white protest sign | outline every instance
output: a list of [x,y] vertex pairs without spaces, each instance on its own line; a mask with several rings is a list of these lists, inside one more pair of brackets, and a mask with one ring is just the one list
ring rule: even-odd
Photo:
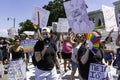
[[13,28],[8,29],[8,35],[11,37],[15,37],[13,36],[18,35],[18,30],[17,29],[12,27]]
[[119,77],[117,75],[117,70],[111,66],[107,66],[99,64],[95,64],[91,63],[89,71],[89,76],[88,80],[114,80],[115,77]]
[[53,32],[57,32],[57,24],[59,23],[55,22],[52,22],[52,30]]
[[120,15],[119,13],[117,18],[118,22],[118,28],[120,31]]
[[3,77],[4,73],[4,65],[2,64],[0,64],[0,76]]
[[26,80],[26,69],[25,62],[22,60],[17,60],[15,61],[10,61],[9,65],[7,66],[9,66],[8,69],[8,80]]
[[34,9],[32,17],[32,22],[37,25],[38,23],[38,14],[39,12],[40,23],[39,21],[40,25],[39,27],[42,28],[47,26],[47,24],[50,12],[49,11],[39,7],[34,7]]
[[86,7],[84,0],[71,0],[73,1],[68,1],[64,3],[65,10],[69,25],[70,29],[71,27],[72,29],[75,33],[85,33],[92,32],[92,31],[94,28],[94,26],[91,26],[90,23],[87,12]]
[[69,26],[67,18],[60,18],[59,17],[58,22],[57,32],[68,32]]
[[115,30],[113,31],[118,31],[118,29],[115,16],[115,10],[114,12],[115,9],[114,8],[103,5],[102,6],[103,13],[104,17],[105,25],[105,30],[109,32],[110,31],[113,29]]

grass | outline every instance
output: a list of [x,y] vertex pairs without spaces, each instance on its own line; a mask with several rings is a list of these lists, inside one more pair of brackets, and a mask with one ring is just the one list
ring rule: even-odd
[[104,29],[106,27],[102,26],[96,26],[95,29]]

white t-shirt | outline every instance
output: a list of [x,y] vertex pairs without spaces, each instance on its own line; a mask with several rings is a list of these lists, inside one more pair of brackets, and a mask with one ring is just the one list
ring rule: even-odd
[[72,50],[72,55],[71,60],[74,62],[76,62],[76,58],[77,52],[80,46],[81,46],[81,42],[80,44],[75,44],[74,48]]

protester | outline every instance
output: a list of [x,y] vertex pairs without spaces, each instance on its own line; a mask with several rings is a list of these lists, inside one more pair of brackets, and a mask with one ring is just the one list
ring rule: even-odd
[[[26,70],[29,71],[28,66],[29,58],[30,56],[29,55],[33,52],[25,52],[26,54],[26,63],[25,61],[26,65]],[[21,34],[20,35],[20,40],[23,41],[27,39],[30,39],[29,35],[28,35],[24,33],[23,33]]]
[[[15,39],[14,41],[14,45],[10,48],[8,56],[8,61],[10,58],[10,53],[12,57],[12,61],[21,60],[21,59],[25,61],[26,61],[26,53],[24,51],[23,47],[20,46],[20,39]],[[27,70],[27,67],[26,68]]]
[[51,43],[52,43],[56,44],[57,50],[57,55],[60,63],[62,58],[60,47],[60,34],[59,34],[56,32],[52,32],[51,35]]
[[[71,73],[70,80],[74,80],[74,74],[75,74],[78,67],[77,56],[77,52],[82,43],[81,43],[83,39],[83,36],[82,35],[78,33],[77,35],[76,33],[76,36],[74,40],[75,42],[73,47],[71,61],[72,59],[72,69]],[[79,76],[80,78],[82,77],[80,76]]]
[[118,29],[118,35],[116,41],[116,47],[117,45],[116,51],[117,49],[116,53],[115,58],[113,62],[113,67],[117,69],[118,75],[118,80],[120,80],[120,31]]
[[56,47],[54,43],[50,43],[51,41],[50,35],[50,31],[49,28],[45,27],[43,29],[42,27],[41,34],[39,33],[40,34],[40,38],[37,42],[34,47],[34,53],[35,57],[34,55],[36,61],[36,65],[34,66],[36,66],[35,73],[35,80],[58,80],[58,77],[56,69],[56,65],[59,66],[57,59],[56,52]]
[[[102,54],[100,50],[100,48],[97,52],[95,56],[91,50],[91,46],[85,41],[87,40],[83,40],[82,43],[81,47],[79,49],[77,54],[78,62],[78,66],[79,74],[81,75],[82,79],[80,80],[88,80],[89,71],[90,65],[90,63],[96,63],[101,64],[102,62]],[[99,37],[98,35],[97,37]]]
[[115,46],[112,38],[111,35],[113,31],[112,29],[109,33],[110,34],[106,37],[105,42],[104,53],[103,57],[104,56],[105,63],[108,65],[111,65],[114,58],[114,48]]
[[0,39],[0,64],[3,64],[3,41],[4,41],[1,37]]
[[3,45],[2,43],[3,47],[3,64],[7,64],[8,61],[7,60],[8,48],[8,43],[4,37]]
[[[62,48],[62,52],[61,50],[62,57],[64,61],[64,71],[66,72],[67,71],[66,67],[67,67],[71,70],[70,63],[71,65],[71,60],[72,50],[73,46],[71,42],[70,37],[68,34],[65,39],[63,34],[62,36],[63,41]],[[67,60],[68,62],[68,67],[67,65]]]

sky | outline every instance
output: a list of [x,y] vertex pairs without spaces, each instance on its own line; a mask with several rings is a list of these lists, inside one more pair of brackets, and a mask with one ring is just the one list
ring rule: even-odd
[[[31,19],[32,17],[33,8],[35,8],[32,6],[36,6],[43,7],[43,6],[48,4],[50,0],[0,0],[0,36],[6,36],[7,30],[8,29],[12,27],[13,27],[13,20],[15,17],[15,28],[19,28],[19,25],[17,25],[21,22],[23,22],[27,20],[27,19]],[[115,7],[113,6],[113,2],[118,1],[116,0],[85,0],[86,3],[88,7],[87,11],[89,12],[92,11],[96,10],[101,9],[101,7],[103,4],[111,7]],[[8,21],[7,18],[10,18]]]

